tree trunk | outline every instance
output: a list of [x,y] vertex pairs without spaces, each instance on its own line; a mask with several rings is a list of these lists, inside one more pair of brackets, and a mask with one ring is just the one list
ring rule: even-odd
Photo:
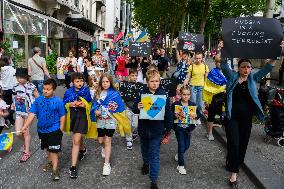
[[266,9],[264,13],[264,17],[267,18],[273,18],[273,16],[275,5],[275,1],[277,0],[266,0]]
[[210,0],[204,0],[204,7],[201,21],[200,26],[200,30],[199,28],[200,34],[203,34],[205,29],[207,18],[207,17],[209,10],[210,4]]
[[183,10],[181,21],[181,27],[180,31],[184,31],[185,27],[185,20],[188,13],[188,7],[189,3],[187,0],[185,3],[185,8]]

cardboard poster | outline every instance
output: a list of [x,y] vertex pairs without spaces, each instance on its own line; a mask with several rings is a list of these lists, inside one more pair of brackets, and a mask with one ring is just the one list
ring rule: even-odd
[[20,115],[27,115],[27,101],[25,97],[14,96],[14,100],[15,112]]
[[175,108],[175,112],[177,119],[173,121],[175,122],[173,123],[186,124],[196,124],[196,120],[195,119],[191,119],[190,116],[191,115],[196,114],[196,106],[182,106],[176,105]]
[[222,19],[222,35],[224,43],[224,47],[221,51],[222,57],[227,58],[232,58],[265,59],[276,59],[280,56],[281,50],[280,46],[283,36],[283,32],[280,21],[276,19],[272,18],[252,17],[240,17],[236,18]]
[[65,64],[65,58],[63,57],[58,57],[57,60],[57,78],[60,79],[65,79],[65,72],[69,71],[67,69],[66,71]]
[[144,108],[140,110],[140,114],[139,117],[140,119],[159,120],[164,120],[165,113],[166,99],[166,95],[158,95],[146,94],[142,94],[141,97],[141,101],[144,105]]
[[178,36],[179,42],[177,47],[178,49],[179,50],[198,51],[203,51],[204,49],[204,36],[202,34],[198,34],[185,32],[180,31],[179,34],[179,38]]
[[147,57],[151,54],[151,44],[148,42],[131,42],[129,48],[129,56],[134,57],[136,56]]
[[143,83],[130,82],[126,81],[123,81],[119,83],[119,91],[123,100],[126,102],[130,101],[134,102],[135,101],[139,101],[140,99],[140,94],[143,89],[144,89],[145,85],[141,84]]

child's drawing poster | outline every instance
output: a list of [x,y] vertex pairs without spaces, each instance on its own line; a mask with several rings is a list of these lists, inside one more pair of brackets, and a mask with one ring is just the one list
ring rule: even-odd
[[173,121],[175,122],[173,123],[186,124],[197,124],[200,123],[196,120],[191,118],[190,116],[192,115],[196,115],[196,106],[184,106],[176,105],[175,108],[175,114],[177,119]]
[[187,106],[183,106],[175,105],[175,114],[177,118],[178,119],[174,120],[174,123],[179,123],[186,124],[188,123],[189,111],[189,107]]
[[27,102],[25,97],[23,97],[15,96],[14,99],[15,112],[18,114],[22,115],[26,115],[27,113]]
[[144,108],[140,110],[140,114],[139,118],[141,119],[158,120],[164,120],[165,113],[166,99],[166,95],[158,95],[146,94],[142,94],[141,97],[141,102],[143,103],[144,107]]

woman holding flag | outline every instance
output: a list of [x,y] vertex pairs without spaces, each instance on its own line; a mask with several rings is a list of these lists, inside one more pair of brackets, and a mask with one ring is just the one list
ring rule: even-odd
[[215,115],[219,114],[221,117],[222,111],[222,104],[223,106],[222,99],[225,91],[227,80],[225,76],[224,76],[221,70],[220,61],[220,54],[216,54],[213,58],[216,67],[211,70],[208,74],[207,79],[206,79],[203,91],[203,101],[208,105],[209,105],[208,109],[207,126],[208,132],[207,137],[209,141],[213,141],[214,139],[212,132],[214,119]]

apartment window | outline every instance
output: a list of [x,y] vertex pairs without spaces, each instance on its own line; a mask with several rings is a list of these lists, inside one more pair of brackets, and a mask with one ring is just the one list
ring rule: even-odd
[[78,7],[79,7],[79,0],[75,0],[75,6]]

